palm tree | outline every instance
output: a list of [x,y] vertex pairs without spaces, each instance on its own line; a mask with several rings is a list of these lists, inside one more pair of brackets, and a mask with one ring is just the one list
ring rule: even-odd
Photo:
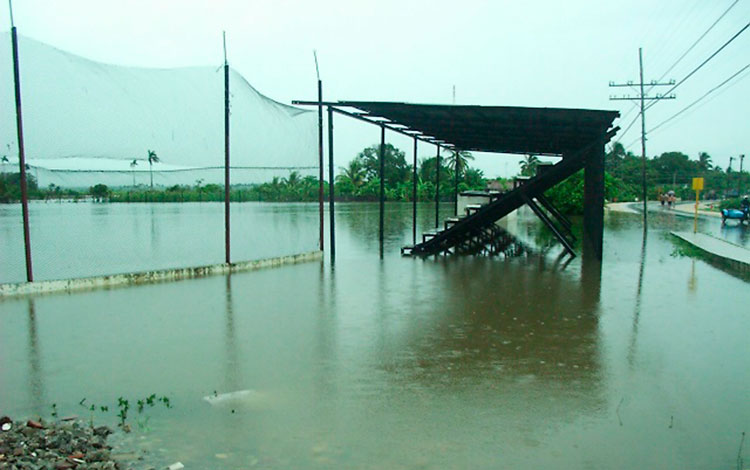
[[704,152],[700,152],[698,156],[699,160],[698,161],[698,165],[701,171],[707,171],[711,169],[713,165],[712,164],[712,159],[708,153]]
[[474,159],[470,152],[466,151],[461,151],[453,150],[446,158],[446,164],[453,170],[454,182],[454,192],[455,214],[457,216],[458,206],[458,192],[459,180],[468,166],[468,161]]
[[355,189],[360,187],[365,183],[366,171],[360,160],[355,158],[349,162],[348,167],[341,167],[342,172],[335,178],[340,181],[348,181]]
[[282,178],[281,182],[285,193],[285,198],[289,200],[294,200],[298,192],[301,180],[299,172],[295,171],[291,171],[287,178]]
[[156,153],[152,150],[148,150],[148,155],[147,159],[150,166],[149,171],[150,169],[150,184],[152,190],[153,188],[153,178],[152,167],[153,163],[157,163],[160,161]]
[[526,176],[534,176],[536,173],[536,168],[540,162],[538,158],[534,154],[530,154],[525,157],[525,160],[520,162],[521,171],[521,175]]
[[468,167],[468,161],[474,160],[474,156],[468,151],[452,151],[446,158],[446,162],[448,167],[452,168],[457,177],[461,177]]
[[134,160],[130,163],[131,170],[132,169],[133,184],[134,188],[136,186],[135,179],[135,168],[137,165],[138,164],[136,159],[132,159]]

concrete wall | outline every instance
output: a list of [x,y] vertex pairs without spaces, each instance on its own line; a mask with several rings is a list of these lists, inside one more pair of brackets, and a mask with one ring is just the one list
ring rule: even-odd
[[227,264],[221,264],[189,268],[172,269],[74,279],[0,284],[0,298],[63,292],[68,292],[144,284],[150,283],[167,282],[216,275],[221,275],[233,272],[246,271],[321,260],[323,251],[312,252],[267,259]]

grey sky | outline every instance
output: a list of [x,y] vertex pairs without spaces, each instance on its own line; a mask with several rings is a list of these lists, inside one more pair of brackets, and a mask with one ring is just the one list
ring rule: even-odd
[[[263,94],[287,104],[293,99],[315,99],[315,73],[312,50],[317,48],[327,100],[357,99],[439,103],[451,103],[453,84],[457,90],[457,104],[468,104],[618,109],[625,117],[619,125],[624,128],[638,115],[629,101],[608,101],[609,94],[629,91],[607,87],[609,81],[638,80],[638,47],[644,47],[645,80],[657,79],[735,0],[591,1],[377,1],[359,2],[332,0],[310,1],[100,0],[14,0],[15,21],[20,33],[54,46],[96,60],[115,64],[164,67],[221,64],[221,30],[227,31],[230,64]],[[709,152],[714,162],[725,169],[731,156],[750,153],[750,128],[747,114],[750,101],[750,69],[686,113],[649,136],[648,155],[679,149],[695,160],[699,151]],[[647,129],[657,125],[750,63],[750,32],[745,32],[676,91],[677,99],[658,103],[647,114]],[[664,79],[681,79],[750,21],[750,0],[740,0],[716,26]],[[379,141],[379,129],[340,118],[336,120],[336,164],[341,167],[363,147]],[[483,157],[476,162],[489,176],[518,172],[517,158]],[[640,154],[639,121],[622,138],[623,145]],[[389,136],[394,144],[410,154],[410,141]],[[4,8],[0,21],[9,26],[8,12]],[[424,145],[419,157],[435,154]]]

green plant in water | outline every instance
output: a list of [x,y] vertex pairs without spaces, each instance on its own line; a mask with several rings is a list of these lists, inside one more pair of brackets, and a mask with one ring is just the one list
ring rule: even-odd
[[[145,406],[153,407],[159,402],[163,403],[166,408],[171,408],[171,406],[169,398],[165,396],[159,397],[158,398],[156,394],[152,394],[147,397],[140,399],[136,400],[139,416],[143,411]],[[149,417],[145,417],[145,419],[140,419],[136,421],[140,429],[147,430],[148,428]]]
[[118,397],[118,407],[119,411],[117,415],[120,419],[119,427],[124,427],[127,419],[128,411],[130,406],[128,400],[122,397]]
[[[139,414],[143,413],[145,406],[152,407],[159,403],[163,403],[166,408],[172,408],[169,398],[165,396],[159,397],[155,394],[152,394],[147,397],[142,398],[135,401],[137,408]],[[123,428],[128,431],[127,421],[130,408],[130,401],[122,396],[117,399],[117,404],[118,412],[116,416],[119,418],[118,426]],[[94,414],[97,409],[103,413],[109,412],[109,407],[105,405],[99,406],[87,403],[85,397],[79,401],[79,405],[87,409],[90,413],[90,421],[92,428]],[[147,417],[143,420],[139,420],[137,424],[143,429],[147,428],[149,418]],[[52,414],[55,418],[57,415],[56,403],[51,406],[53,410]]]
[[54,403],[51,405],[52,411],[51,415],[53,418],[57,418],[58,414],[57,411],[57,407],[56,403]]

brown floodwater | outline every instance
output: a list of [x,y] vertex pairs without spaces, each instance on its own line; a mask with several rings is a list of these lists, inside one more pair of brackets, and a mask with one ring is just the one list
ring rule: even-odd
[[[750,450],[739,451],[741,432],[750,430],[750,290],[747,282],[698,258],[680,255],[668,231],[692,229],[692,220],[656,213],[645,241],[638,214],[606,214],[604,263],[557,258],[560,248],[532,216],[524,213],[507,225],[532,251],[517,258],[401,258],[398,248],[411,240],[410,205],[389,204],[382,257],[377,235],[377,204],[337,205],[337,260],[171,283],[0,301],[0,415],[50,417],[54,402],[59,414],[90,415],[78,401],[110,406],[108,412],[95,411],[94,420],[115,424],[118,396],[134,400],[153,394],[169,396],[173,408],[153,407],[139,415],[131,404],[129,445],[148,451],[147,461],[159,466],[181,461],[188,469],[241,468],[315,469],[614,468],[737,468],[738,454],[750,464]],[[317,219],[305,208],[294,224],[314,233]],[[250,389],[234,400],[210,403],[202,397]],[[431,226],[432,205],[421,206],[420,231]],[[702,220],[698,229],[721,235],[720,221]],[[734,228],[727,237],[747,238]]]

